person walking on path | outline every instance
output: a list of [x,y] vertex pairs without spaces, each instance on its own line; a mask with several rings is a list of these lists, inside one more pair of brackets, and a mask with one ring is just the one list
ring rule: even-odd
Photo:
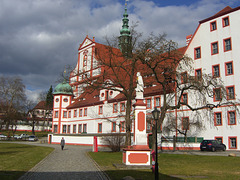
[[65,143],[65,139],[62,137],[60,145],[61,145],[61,148],[63,151]]

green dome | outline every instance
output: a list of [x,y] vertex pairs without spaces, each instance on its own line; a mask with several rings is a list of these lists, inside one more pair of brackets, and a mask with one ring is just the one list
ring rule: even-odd
[[73,95],[73,91],[71,86],[66,82],[65,81],[62,83],[58,84],[55,88],[53,93],[54,95],[58,94],[62,94]]

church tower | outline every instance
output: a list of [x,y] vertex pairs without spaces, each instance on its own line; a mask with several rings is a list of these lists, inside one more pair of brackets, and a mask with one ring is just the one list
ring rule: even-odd
[[125,14],[124,12],[122,21],[123,23],[121,31],[120,29],[119,43],[119,47],[124,56],[131,57],[132,51],[132,39],[131,34],[129,28],[128,22],[129,22],[127,10],[127,3],[125,3]]

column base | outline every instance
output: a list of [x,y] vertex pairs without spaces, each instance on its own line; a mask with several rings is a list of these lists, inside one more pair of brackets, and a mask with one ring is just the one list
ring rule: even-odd
[[151,156],[150,151],[151,151],[147,145],[133,145],[135,146],[131,146],[126,149],[123,149],[123,163],[127,165],[142,166],[150,166],[150,160]]

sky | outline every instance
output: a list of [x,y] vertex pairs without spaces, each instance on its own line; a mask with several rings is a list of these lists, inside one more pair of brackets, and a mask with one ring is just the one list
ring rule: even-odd
[[[122,16],[124,12],[124,8],[125,0],[0,0],[0,75],[9,76],[18,76],[22,78],[26,88],[26,93],[29,99],[36,100],[39,93],[43,91],[47,91],[51,85],[55,87],[60,76],[66,66],[70,66],[75,67],[77,62],[77,51],[79,46],[87,35],[91,38],[95,37],[96,42],[105,44],[105,37],[120,36],[119,32],[122,25]],[[240,6],[240,0],[138,0],[128,0],[129,26],[138,22],[137,32],[143,32],[143,36],[148,36],[150,33],[159,34],[167,33],[167,39],[172,40],[178,43],[180,48],[185,45],[186,36],[194,33],[200,21],[215,14],[225,7],[230,6],[233,8]]]

